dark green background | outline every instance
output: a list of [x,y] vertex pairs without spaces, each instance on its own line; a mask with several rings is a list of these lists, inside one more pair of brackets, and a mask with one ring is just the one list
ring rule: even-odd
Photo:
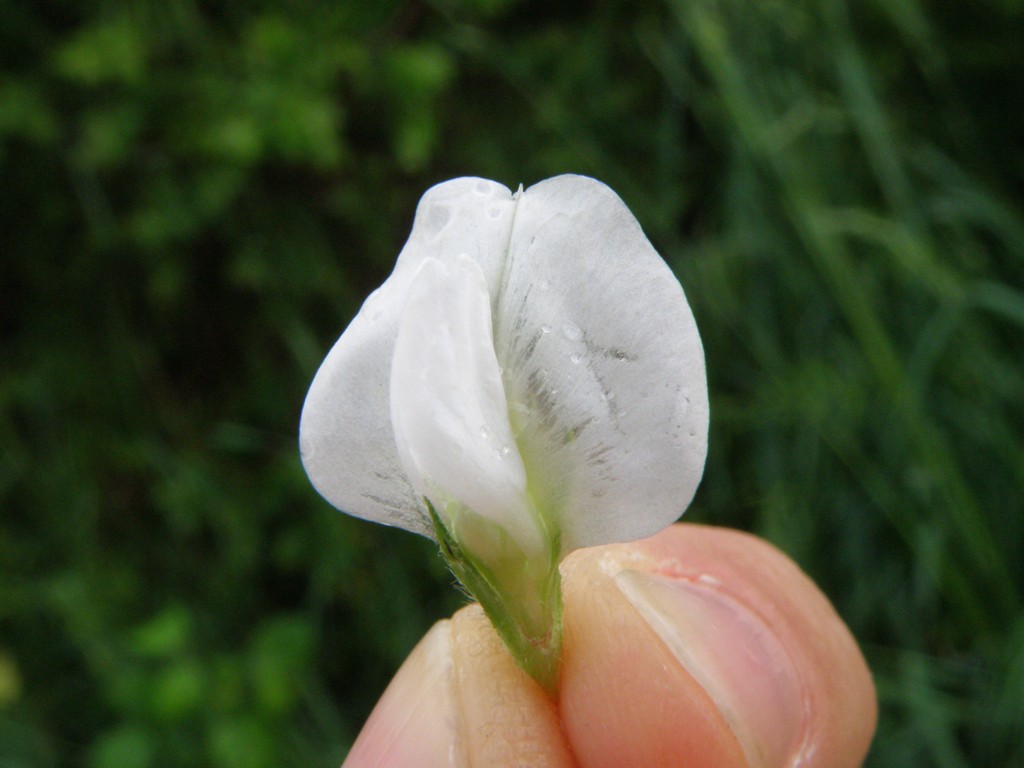
[[617,189],[684,283],[705,340],[712,401],[711,451],[703,485],[687,518],[755,531],[784,548],[819,582],[858,637],[876,675],[882,715],[869,766],[1022,766],[1024,712],[1024,203],[1024,12],[1019,0],[704,0],[333,2],[3,2],[0,11],[0,767],[83,766],[90,768],[336,766],[385,683],[423,630],[460,603],[430,542],[337,514],[308,485],[297,458],[297,418],[312,373],[367,293],[387,276],[425,188],[454,175],[482,175],[513,186],[569,171],[593,175]]

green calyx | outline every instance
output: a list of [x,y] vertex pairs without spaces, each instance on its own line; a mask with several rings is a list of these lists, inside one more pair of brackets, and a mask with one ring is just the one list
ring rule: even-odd
[[[437,541],[449,568],[463,586],[479,603],[519,666],[538,682],[550,696],[556,694],[562,646],[562,603],[557,541],[550,542],[543,557],[528,557],[497,526],[471,513],[460,517],[457,535],[443,521],[430,501],[426,500]],[[487,542],[487,546],[467,546],[467,540]]]

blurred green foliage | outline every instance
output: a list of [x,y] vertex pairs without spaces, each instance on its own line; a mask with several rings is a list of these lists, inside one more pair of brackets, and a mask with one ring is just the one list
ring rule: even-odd
[[336,766],[389,677],[424,629],[459,603],[431,543],[339,515],[314,495],[299,466],[295,430],[304,392],[320,360],[367,293],[384,279],[407,233],[416,201],[428,185],[464,173],[527,184],[567,170],[597,176],[619,191],[683,281],[705,338],[713,408],[711,457],[690,518],[754,530],[786,549],[825,589],[862,643],[876,675],[883,711],[869,766],[1015,766],[1024,764],[1024,130],[1019,114],[1024,8],[1013,0],[618,0],[556,3],[492,0],[207,3],[3,2],[0,11],[0,766]]

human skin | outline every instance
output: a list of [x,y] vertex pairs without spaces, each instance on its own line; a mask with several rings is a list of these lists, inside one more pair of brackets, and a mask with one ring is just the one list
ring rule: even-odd
[[855,768],[862,763],[874,731],[877,712],[872,677],[850,632],[821,592],[790,559],[762,539],[727,529],[680,523],[647,540],[576,551],[562,563],[565,637],[557,697],[551,698],[515,664],[478,606],[468,606],[432,628],[396,674],[353,747],[343,767],[570,768],[656,767],[721,768]]

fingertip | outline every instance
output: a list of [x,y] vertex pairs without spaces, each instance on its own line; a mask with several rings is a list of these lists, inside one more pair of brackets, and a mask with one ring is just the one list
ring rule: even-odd
[[564,565],[566,642],[559,702],[571,745],[583,766],[644,765],[741,766],[847,768],[861,765],[875,727],[876,701],[870,673],[851,634],[813,582],[785,555],[759,538],[724,529],[679,524],[645,541],[577,553]]
[[634,609],[609,576],[632,557],[628,549],[616,546],[580,552],[563,569],[565,589],[565,644],[558,701],[570,744],[582,768],[614,768],[631,765],[653,768],[683,765],[722,768],[746,768],[741,747],[711,698]]
[[567,747],[555,703],[534,680],[518,667],[478,604],[462,608],[452,619],[452,649],[455,674],[455,693],[460,739],[468,766],[492,768],[572,768],[575,764]]
[[813,768],[854,768],[862,764],[873,736],[877,720],[877,699],[872,676],[854,636],[816,584],[783,552],[759,537],[730,529],[680,523],[637,545],[640,551],[658,561],[656,572],[677,582],[691,583],[709,580],[717,583],[719,596],[743,607],[772,635],[772,641],[788,656],[802,702],[800,734],[781,764]]
[[416,646],[398,671],[374,709],[348,754],[342,768],[406,768],[411,765],[427,768],[447,768],[453,764],[451,754],[456,742],[455,733],[456,722],[452,682],[452,663],[450,621],[444,620],[436,623]]
[[871,675],[852,636],[825,597],[791,560],[761,539],[734,531],[680,524],[645,541],[578,551],[563,564],[565,644],[557,703],[514,663],[479,606],[467,606],[449,621],[439,622],[414,650],[382,697],[344,764],[346,768],[405,766],[460,766],[570,768],[686,766],[716,768],[852,768],[862,763],[875,728],[877,707]]

